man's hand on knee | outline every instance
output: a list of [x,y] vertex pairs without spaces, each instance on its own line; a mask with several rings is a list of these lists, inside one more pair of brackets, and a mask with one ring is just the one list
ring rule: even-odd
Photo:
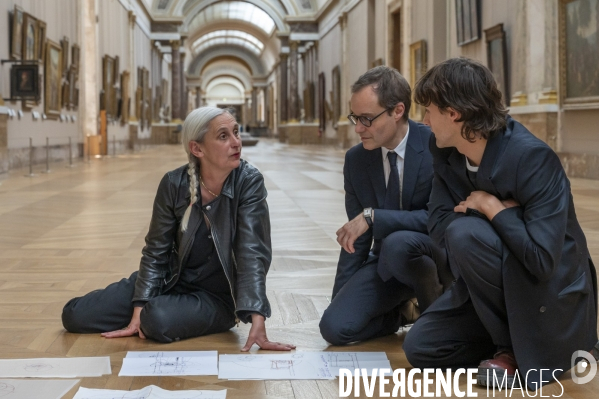
[[337,242],[349,253],[355,253],[354,244],[358,237],[365,233],[369,227],[362,213],[361,213],[349,222],[348,222],[336,232],[337,238]]

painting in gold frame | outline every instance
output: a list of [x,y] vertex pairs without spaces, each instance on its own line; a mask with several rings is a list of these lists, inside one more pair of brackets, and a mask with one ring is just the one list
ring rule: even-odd
[[121,108],[120,112],[121,116],[121,125],[128,123],[129,119],[130,88],[129,85],[130,79],[130,75],[129,71],[124,71],[121,75],[121,105],[120,103]]
[[74,44],[72,45],[71,64],[74,69],[77,74],[79,70],[80,60],[80,48],[78,44]]
[[36,47],[38,51],[37,59],[43,64],[45,57],[45,50],[46,36],[47,26],[45,21],[38,20],[37,25],[38,23],[38,30],[37,34]]
[[106,54],[103,59],[103,73],[102,86],[104,93],[105,105],[105,109],[107,113],[107,117],[111,118],[113,115],[113,108],[112,103],[113,93],[113,86],[114,76],[113,78],[114,70],[114,59]]
[[76,88],[77,84],[77,71],[72,64],[67,75],[67,79],[69,84],[69,108],[73,110],[76,109],[76,105],[77,103],[76,98],[77,92]]
[[599,27],[592,16],[599,15],[599,0],[559,0],[559,47],[560,69],[560,95],[565,109],[580,109],[599,108],[599,43],[596,39],[599,35]]
[[11,52],[11,57],[15,59],[21,59],[22,55],[23,21],[24,17],[24,13],[22,8],[16,5],[15,4],[12,19],[12,29]]
[[45,78],[44,111],[48,118],[56,118],[60,115],[61,107],[61,93],[62,67],[62,49],[60,45],[50,40],[47,40],[46,45],[46,50],[44,74]]
[[[410,83],[411,87],[414,87],[416,83],[427,70],[427,45],[425,40],[420,40],[410,45]],[[413,103],[410,110],[410,118],[420,122],[424,117],[423,107],[417,104]]]
[[497,83],[499,89],[502,94],[502,99],[505,106],[509,106],[510,98],[509,94],[507,52],[506,37],[502,22],[484,31],[487,47],[487,65],[493,74]]
[[63,69],[62,73],[65,78],[67,74],[69,69],[69,42],[68,37],[64,36],[60,43],[62,50],[62,57]]
[[38,60],[38,49],[36,45],[38,38],[38,26],[37,19],[28,13],[24,13],[23,23],[22,44],[22,60]]

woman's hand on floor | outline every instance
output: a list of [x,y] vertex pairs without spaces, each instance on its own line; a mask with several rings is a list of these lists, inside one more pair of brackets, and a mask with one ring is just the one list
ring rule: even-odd
[[113,338],[133,336],[133,335],[138,334],[141,339],[145,339],[146,338],[140,328],[140,314],[143,307],[134,307],[133,315],[131,320],[128,326],[122,329],[110,332],[101,333],[101,336],[107,338]]
[[252,314],[252,326],[245,346],[240,350],[244,352],[249,351],[253,344],[257,344],[262,350],[289,351],[296,348],[295,345],[281,343],[269,341],[266,334],[265,325],[265,319],[262,315],[256,314]]

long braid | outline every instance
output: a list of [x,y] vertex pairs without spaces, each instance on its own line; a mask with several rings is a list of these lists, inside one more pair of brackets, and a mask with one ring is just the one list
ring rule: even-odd
[[181,225],[181,229],[184,233],[187,229],[189,220],[193,205],[197,202],[198,196],[198,181],[196,167],[196,163],[193,155],[190,154],[190,160],[188,164],[189,186],[191,196],[190,203],[184,214],[183,219]]

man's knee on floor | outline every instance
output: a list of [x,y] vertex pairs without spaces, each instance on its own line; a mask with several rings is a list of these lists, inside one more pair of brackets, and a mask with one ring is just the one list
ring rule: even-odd
[[319,326],[322,337],[328,342],[332,345],[344,345],[352,342],[351,338],[354,334],[343,326],[343,323],[339,319],[332,316],[326,311],[320,321]]
[[142,310],[140,317],[140,328],[146,337],[162,343],[169,343],[178,338],[176,337],[171,337],[168,330],[172,327],[166,310],[161,308],[158,306],[154,306],[150,303],[147,303]]
[[412,366],[416,368],[420,368],[433,367],[429,356],[427,356],[426,346],[424,345],[423,338],[421,334],[415,334],[409,331],[404,340],[403,347],[404,352],[408,361]]

